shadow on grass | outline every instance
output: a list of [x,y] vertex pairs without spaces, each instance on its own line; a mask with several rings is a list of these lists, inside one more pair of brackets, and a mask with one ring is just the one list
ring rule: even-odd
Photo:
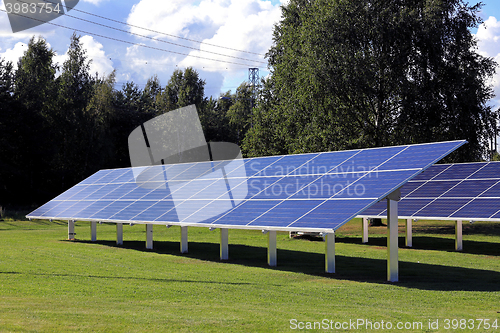
[[[419,236],[413,236],[411,249],[418,250],[433,250],[451,252],[457,252],[455,249],[455,240],[451,238]],[[463,240],[463,249],[461,253],[475,254],[479,255],[498,256],[500,257],[500,246],[496,243]],[[346,243],[370,246],[387,247],[387,237],[370,237],[368,243],[362,244],[360,237],[336,237],[336,242],[341,243]],[[399,237],[399,248],[405,248],[405,241],[404,237]]]
[[[336,255],[336,274],[329,274],[324,272],[324,265],[325,259],[323,254],[282,249],[278,249],[278,267],[271,267],[267,266],[267,248],[236,244],[229,244],[230,259],[224,262],[230,264],[242,265],[250,267],[259,267],[276,270],[293,272],[341,280],[376,283],[386,283],[386,260]],[[399,267],[400,281],[396,285],[403,287],[427,290],[499,291],[500,291],[500,272],[486,270],[407,262],[400,262]],[[189,253],[185,254],[180,253],[178,242],[162,241],[155,241],[153,250],[146,250],[143,241],[125,241],[123,246],[119,246],[113,241],[76,241],[82,243],[90,243],[113,247],[118,247],[140,251],[179,256],[213,262],[219,262],[219,244],[202,242],[189,242]]]

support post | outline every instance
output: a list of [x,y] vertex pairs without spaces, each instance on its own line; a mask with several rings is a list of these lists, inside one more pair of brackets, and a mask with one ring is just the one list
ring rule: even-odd
[[95,221],[91,221],[91,240],[92,242],[96,242],[97,239],[96,234],[97,222]]
[[397,211],[398,202],[388,198],[387,201],[387,280],[390,282],[398,282],[398,209]]
[[463,249],[462,230],[462,220],[457,220],[455,223],[455,247],[456,251],[462,251]]
[[325,272],[328,273],[335,273],[335,234],[333,233],[327,233],[325,236]]
[[74,240],[75,238],[75,221],[73,220],[69,220],[68,223],[68,240]]
[[409,218],[411,219],[406,219],[406,230],[405,246],[408,247],[412,247],[412,223],[413,219]]
[[117,223],[116,225],[117,237],[116,244],[119,245],[123,245],[123,224],[121,223]]
[[228,229],[226,228],[221,228],[220,231],[220,259],[223,260],[228,260]]
[[153,249],[153,224],[146,224],[146,249]]
[[368,243],[368,218],[364,217],[362,220],[362,243]]
[[277,232],[274,230],[270,230],[268,233],[268,265],[273,267],[277,266],[277,238],[276,240]]
[[182,253],[188,253],[188,227],[181,226],[181,233],[180,252]]

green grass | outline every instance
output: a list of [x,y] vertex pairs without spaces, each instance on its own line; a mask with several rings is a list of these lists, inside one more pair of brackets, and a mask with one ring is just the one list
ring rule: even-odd
[[[124,246],[115,246],[116,230],[114,225],[102,224],[97,227],[98,243],[90,242],[90,223],[76,222],[77,241],[67,241],[67,222],[23,221],[17,215],[0,222],[0,332],[66,332],[70,331],[93,332],[279,332],[305,331],[291,328],[290,319],[302,322],[319,322],[325,319],[343,322],[351,320],[366,319],[375,322],[423,322],[424,332],[444,331],[444,319],[497,319],[500,326],[500,224],[486,223],[464,224],[464,252],[454,252],[454,222],[414,221],[414,249],[404,249],[403,225],[401,220],[400,251],[400,283],[386,283],[386,243],[384,227],[371,227],[369,244],[361,244],[361,223],[357,220],[350,222],[336,233],[336,274],[324,274],[324,242],[305,239],[289,239],[287,233],[278,233],[278,266],[270,269],[266,262],[267,237],[258,231],[229,230],[229,262],[219,262],[219,232],[201,228],[189,228],[189,254],[183,255],[179,252],[180,228],[154,226],[154,250],[145,250],[145,226],[124,226]],[[428,321],[439,319],[439,330],[427,329]]]

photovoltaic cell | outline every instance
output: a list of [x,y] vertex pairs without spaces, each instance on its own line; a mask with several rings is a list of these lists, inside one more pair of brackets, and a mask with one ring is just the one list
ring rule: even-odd
[[[405,184],[401,189],[402,198],[398,206],[398,210],[400,218],[412,218],[482,220],[500,220],[500,162],[482,162],[480,163],[469,163],[438,165],[434,165]],[[386,217],[386,203],[380,202],[365,210],[360,216],[373,217]]]
[[[120,223],[153,223],[244,228],[275,228],[281,230],[327,230],[336,229],[364,210],[371,211],[380,206],[378,202],[437,161],[462,145],[464,141],[436,143],[344,151],[203,162],[184,163],[99,171],[28,215],[29,218],[87,220]],[[462,185],[453,177],[434,185],[434,191],[440,195],[457,185],[457,191],[470,190],[477,194],[481,190],[468,183]],[[448,198],[437,200],[422,198],[408,206],[408,211],[418,211],[417,202],[426,204],[421,210],[425,214],[432,212],[433,207],[441,206],[449,201],[454,205],[459,201]],[[421,193],[421,186],[429,182],[424,178],[411,184],[405,194]],[[445,170],[427,171],[426,175],[440,176]],[[495,181],[489,179],[481,182],[490,184],[493,192]],[[459,211],[460,206],[453,210],[448,208],[449,214]],[[487,176],[494,172],[488,168]]]

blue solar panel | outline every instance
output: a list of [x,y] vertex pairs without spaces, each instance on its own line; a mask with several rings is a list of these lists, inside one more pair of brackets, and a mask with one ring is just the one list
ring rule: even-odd
[[411,193],[411,197],[431,198],[435,198],[439,197],[443,195],[459,184],[458,180],[454,181],[436,181],[430,182],[420,187]]
[[482,163],[469,163],[465,164],[457,164],[453,165],[449,168],[440,174],[435,177],[434,180],[450,180],[454,179],[461,180],[465,179],[469,177],[479,170],[480,168],[486,166]]
[[433,217],[437,211],[446,216],[450,216],[471,200],[467,199],[445,199],[439,198],[432,201],[427,205],[423,207],[414,214],[422,217]]
[[[479,163],[469,163],[442,165],[434,165],[404,185],[401,190],[402,196],[398,209],[400,217],[407,218],[460,219],[479,220],[500,219],[500,162],[483,162]],[[386,208],[384,203],[377,203],[362,213],[360,216],[379,217],[386,217]]]
[[451,167],[451,165],[448,165],[442,164],[440,165],[434,165],[430,167],[420,174],[413,178],[413,181],[419,181],[424,180],[422,181],[427,181],[433,178],[447,169]]
[[[327,229],[336,229],[404,184],[430,165],[465,143],[464,141],[449,142],[333,152],[189,163],[108,170],[101,170],[28,215],[31,218],[41,218],[83,220],[94,220],[113,222],[155,223],[208,226],[220,226],[249,228],[272,227],[284,230]],[[421,182],[412,186],[418,193]],[[428,202],[430,207],[436,203]]]
[[467,219],[471,216],[474,216],[476,218],[489,218],[500,210],[499,203],[499,199],[475,199],[470,201],[450,216],[459,219]]

